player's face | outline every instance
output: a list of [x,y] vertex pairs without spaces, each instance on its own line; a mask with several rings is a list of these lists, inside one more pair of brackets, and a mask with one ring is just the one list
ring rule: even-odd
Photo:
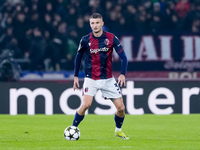
[[104,23],[102,20],[103,19],[97,18],[91,18],[90,21],[90,26],[92,30],[94,33],[98,33],[102,31],[102,27]]

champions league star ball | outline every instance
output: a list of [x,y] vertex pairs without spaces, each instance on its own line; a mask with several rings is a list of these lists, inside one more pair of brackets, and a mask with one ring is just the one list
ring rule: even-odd
[[67,140],[74,140],[72,141],[77,140],[80,138],[80,129],[79,131],[78,127],[72,126],[68,126],[64,131],[64,138]]

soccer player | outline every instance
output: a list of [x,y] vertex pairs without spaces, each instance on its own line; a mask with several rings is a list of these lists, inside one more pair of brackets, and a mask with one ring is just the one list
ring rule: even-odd
[[[78,89],[79,85],[78,75],[81,62],[82,58],[84,58],[84,67],[86,78],[85,76],[83,87],[83,102],[78,110],[75,115],[73,122],[73,126],[77,127],[84,117],[86,110],[91,106],[93,99],[94,95],[96,94],[98,90],[101,90],[102,96],[106,99],[110,99],[114,104],[117,110],[114,118],[116,126],[115,135],[123,139],[129,139],[129,137],[122,132],[121,127],[123,123],[125,115],[125,108],[119,86],[118,85],[122,86],[125,85],[125,73],[126,75],[128,61],[124,51],[118,39],[114,34],[105,31],[104,32],[102,28],[104,24],[102,16],[98,13],[95,13],[90,16],[89,21],[92,32],[87,35],[82,37],[79,46],[75,60],[75,64],[74,81],[73,88],[74,90]],[[121,62],[121,73],[118,78],[118,83],[116,81],[112,74],[112,56],[113,48],[117,52],[122,61]]]

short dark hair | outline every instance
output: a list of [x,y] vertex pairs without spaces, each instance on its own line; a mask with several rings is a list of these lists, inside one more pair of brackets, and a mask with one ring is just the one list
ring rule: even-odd
[[89,18],[90,19],[94,18],[93,19],[99,18],[103,20],[103,18],[101,14],[97,13],[93,13]]

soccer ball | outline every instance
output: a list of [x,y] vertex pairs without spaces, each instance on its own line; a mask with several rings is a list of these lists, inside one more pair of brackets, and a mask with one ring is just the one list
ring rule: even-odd
[[67,140],[78,140],[80,137],[80,129],[79,131],[78,127],[74,126],[68,126],[64,131],[64,138]]

